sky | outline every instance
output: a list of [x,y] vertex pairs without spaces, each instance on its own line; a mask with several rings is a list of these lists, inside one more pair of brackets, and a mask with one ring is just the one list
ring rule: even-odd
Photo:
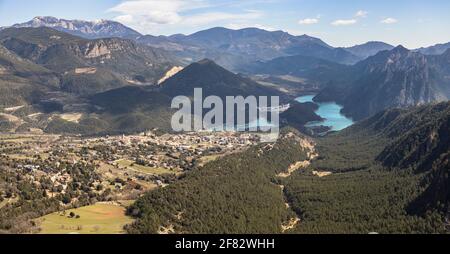
[[446,0],[285,0],[38,0],[0,0],[0,27],[28,21],[37,16],[51,16],[68,19],[94,20],[103,19],[116,20],[142,33],[155,35],[190,34],[200,30],[219,26],[235,29],[247,27],[254,27],[270,30],[282,30],[295,35],[307,34],[321,39],[334,47],[350,46],[371,41],[382,41],[395,45],[402,45],[409,48],[415,48],[450,42],[450,1]]

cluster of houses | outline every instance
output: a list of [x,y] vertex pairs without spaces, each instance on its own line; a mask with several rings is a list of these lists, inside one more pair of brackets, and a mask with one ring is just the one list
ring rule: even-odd
[[[114,151],[108,150],[103,152],[102,157],[108,159],[108,164],[117,166],[117,160],[121,159],[125,159],[133,161],[140,165],[171,170],[187,170],[193,167],[198,159],[204,156],[219,154],[235,151],[253,145],[259,141],[258,136],[246,133],[224,132],[218,132],[214,133],[208,132],[200,132],[181,134],[171,134],[157,135],[151,132],[146,132],[138,135],[103,137],[84,140],[82,145],[89,146],[94,146],[98,144],[114,148]],[[93,156],[99,154],[91,154]]]
[[[125,183],[130,179],[152,183],[163,188],[167,183],[165,177],[157,173],[153,173],[127,172],[127,166],[120,165],[120,161],[132,162],[133,165],[143,166],[147,168],[155,168],[155,172],[172,172],[176,175],[181,172],[190,170],[201,164],[202,159],[212,155],[221,155],[239,151],[259,142],[259,137],[250,133],[228,132],[201,132],[178,134],[170,134],[158,135],[152,132],[147,132],[137,135],[126,135],[86,138],[74,136],[60,136],[56,139],[54,135],[46,139],[44,134],[19,145],[25,145],[30,149],[5,150],[3,156],[6,161],[12,161],[16,168],[24,171],[38,185],[40,179],[46,178],[50,180],[49,185],[54,186],[48,192],[48,197],[59,193],[64,194],[68,185],[74,179],[64,169],[62,165],[89,164],[93,164],[98,168],[103,164],[111,166],[117,170],[121,170]],[[95,187],[103,182],[109,182],[107,178],[95,180],[98,181],[90,187],[95,191]],[[14,151],[11,155],[8,151]]]

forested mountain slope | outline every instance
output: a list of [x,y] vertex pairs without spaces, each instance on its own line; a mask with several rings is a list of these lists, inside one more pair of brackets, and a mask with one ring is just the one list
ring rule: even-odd
[[[393,143],[386,147],[377,159],[382,162],[384,166],[406,169],[411,168],[417,172],[426,172],[427,176],[424,180],[423,185],[428,187],[418,200],[411,204],[410,210],[420,213],[424,213],[428,210],[433,209],[437,209],[443,212],[449,212],[450,189],[449,168],[450,150],[450,103],[443,103],[433,106],[426,106],[400,114],[387,128],[388,134],[391,138],[395,138]],[[415,125],[409,128],[406,126],[413,124]]]
[[[309,169],[302,173],[295,174],[284,183],[287,194],[293,205],[294,210],[301,215],[303,223],[292,231],[298,233],[366,233],[370,232],[391,233],[425,233],[448,232],[445,221],[449,214],[448,141],[449,111],[450,103],[443,103],[435,105],[424,106],[407,110],[396,109],[384,111],[345,130],[317,140],[318,159],[314,161]],[[327,176],[318,177],[318,171]]]
[[213,61],[208,59],[204,59],[196,63],[191,64],[161,84],[161,92],[173,97],[180,95],[189,96],[194,96],[194,88],[202,88],[203,96],[217,96],[223,98],[227,96],[245,96],[278,96],[287,97],[282,93],[275,89],[261,85],[249,79],[233,73],[220,66]]
[[333,82],[316,96],[315,100],[320,101],[336,101],[340,103],[344,106],[343,112],[357,120],[360,120],[373,115],[385,109],[396,107],[407,107],[421,105],[433,102],[447,101],[450,96],[450,86],[448,61],[449,57],[448,52],[438,56],[427,56],[420,53],[411,51],[401,46],[399,46],[389,51],[383,51],[372,57],[358,63],[351,68],[348,77],[346,81]]
[[[169,187],[148,193],[127,210],[138,220],[127,228],[130,233],[282,233],[367,233],[371,232],[388,233],[440,233],[447,232],[445,224],[448,206],[448,132],[449,102],[407,110],[387,110],[340,132],[316,139],[315,156],[309,157],[314,152],[305,149],[304,137],[291,134],[286,135],[273,146],[269,144],[252,148],[241,154],[228,156],[208,164]],[[312,163],[286,174],[281,171],[297,161],[303,161],[313,157]],[[422,162],[432,160],[431,167],[424,168]],[[395,158],[393,165],[382,158]],[[283,194],[287,207],[283,205]],[[432,143],[429,139],[420,137],[432,137]],[[412,163],[401,166],[405,162]],[[408,156],[417,153],[415,157]]]
[[3,46],[21,57],[55,72],[61,78],[61,90],[79,94],[90,94],[124,86],[132,84],[155,84],[169,70],[177,63],[169,57],[164,51],[137,44],[133,41],[116,38],[89,40],[48,28],[8,28],[0,31],[0,42]]
[[55,73],[41,66],[37,65],[32,62],[22,58],[4,47],[0,45],[0,106],[14,106],[26,103],[31,103],[38,102],[44,92],[51,91],[57,89],[59,81]]
[[292,164],[298,161],[304,161],[307,157],[308,148],[302,146],[305,138],[291,132],[283,137],[276,145],[265,144],[252,148],[241,154],[231,155],[208,164],[202,168],[189,173],[185,178],[165,188],[150,192],[138,200],[135,204],[128,208],[128,213],[138,219],[126,229],[130,233],[155,233],[163,231],[182,233],[277,233],[281,232],[281,224],[294,215],[285,206],[281,189],[275,183],[276,174],[285,170]]

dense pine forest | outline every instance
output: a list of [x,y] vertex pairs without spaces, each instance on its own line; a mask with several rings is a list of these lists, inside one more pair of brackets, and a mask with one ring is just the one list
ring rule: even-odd
[[186,178],[166,188],[157,190],[149,193],[128,208],[128,213],[137,218],[136,222],[127,228],[129,233],[154,233],[161,231],[161,227],[174,230],[171,232],[184,233],[280,233],[282,222],[289,219],[291,215],[285,206],[281,189],[275,182],[276,174],[286,170],[293,162],[306,160],[306,151],[299,144],[302,138],[298,134],[292,135],[285,135],[276,145],[266,144],[252,148],[241,154],[231,155],[208,164],[204,167],[188,174]]
[[[408,209],[424,190],[423,180],[427,177],[426,173],[415,174],[412,170],[401,170],[385,168],[379,163],[374,160],[366,160],[376,155],[377,149],[375,145],[380,141],[376,139],[364,143],[358,138],[341,134],[321,140],[318,150],[321,156],[318,160],[313,162],[309,169],[295,174],[283,183],[286,187],[286,194],[295,211],[301,215],[302,223],[290,233],[367,233],[371,232],[386,233],[442,233],[446,231],[442,214],[434,210],[429,210],[421,215],[410,213]],[[331,175],[320,178],[312,174],[313,170],[330,171]],[[333,171],[333,165],[338,165]]]
[[[296,233],[366,233],[370,232],[391,233],[443,233],[449,231],[444,217],[448,217],[449,193],[448,162],[449,144],[448,140],[450,113],[450,103],[443,103],[432,106],[426,106],[408,110],[388,110],[343,131],[318,140],[318,149],[320,156],[312,164],[308,170],[295,174],[284,183],[287,195],[293,205],[293,209],[302,216],[302,223],[291,232]],[[316,177],[310,172],[314,170],[329,171],[331,175],[321,178]],[[393,156],[395,160],[385,160]]]
[[[360,233],[448,233],[447,225],[449,192],[448,165],[449,102],[407,110],[388,110],[338,133],[332,133],[325,137],[316,138],[316,150],[318,155],[308,167],[295,171],[288,177],[281,178],[276,174],[286,170],[290,164],[307,159],[305,152],[296,141],[299,137],[286,136],[269,150],[259,147],[209,163],[203,168],[189,174],[181,181],[167,188],[148,193],[127,210],[138,220],[127,228],[129,233],[157,233],[165,229],[168,233]],[[394,151],[402,157],[415,156],[415,161],[424,163],[402,164],[391,164],[382,158],[394,156]],[[301,221],[285,231],[280,225],[297,215]],[[432,158],[432,164],[423,164],[430,161],[418,158]]]

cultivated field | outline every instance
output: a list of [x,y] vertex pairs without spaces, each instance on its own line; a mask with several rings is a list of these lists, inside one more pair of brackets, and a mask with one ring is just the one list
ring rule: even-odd
[[156,168],[139,165],[130,160],[123,160],[125,159],[116,161],[117,163],[120,167],[124,167],[135,171],[140,173],[158,175],[169,174],[173,174],[177,173],[177,172],[162,168]]
[[[125,215],[125,209],[123,206],[116,204],[106,204],[100,203],[95,205],[68,210],[64,213],[58,212],[40,218],[36,221],[40,224],[41,229],[40,234],[119,234],[124,233],[123,227],[133,221],[131,218]],[[80,218],[70,218],[70,213],[72,212]]]

